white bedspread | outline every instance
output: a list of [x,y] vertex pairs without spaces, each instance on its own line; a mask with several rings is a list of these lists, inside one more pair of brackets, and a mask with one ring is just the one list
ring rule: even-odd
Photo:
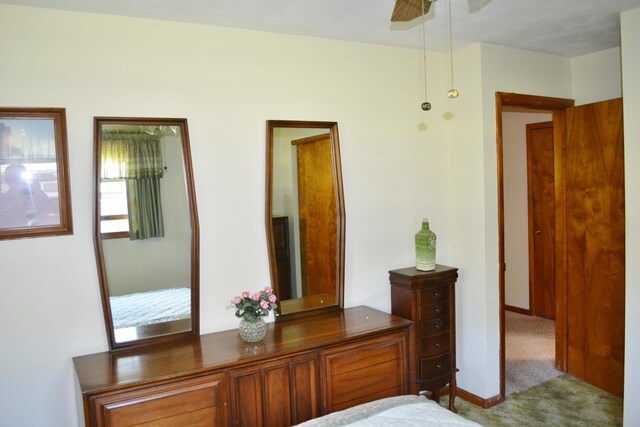
[[115,329],[120,329],[189,318],[191,309],[191,297],[190,288],[180,287],[110,297],[111,310]]
[[404,427],[423,426],[456,427],[481,426],[474,422],[466,419],[444,408],[423,396],[407,395],[383,399],[360,405],[305,422],[297,426],[312,427],[355,426],[360,427],[370,426],[381,427]]

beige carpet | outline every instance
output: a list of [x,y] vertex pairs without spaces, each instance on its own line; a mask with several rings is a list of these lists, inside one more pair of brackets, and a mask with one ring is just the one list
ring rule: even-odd
[[563,373],[555,368],[555,324],[553,320],[506,311],[505,316],[505,381],[506,395],[525,390],[554,378]]

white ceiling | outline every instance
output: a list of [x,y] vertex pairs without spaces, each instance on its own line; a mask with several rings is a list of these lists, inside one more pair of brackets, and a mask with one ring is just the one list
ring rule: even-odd
[[[179,21],[312,36],[369,43],[421,48],[421,17],[409,23],[390,23],[390,17],[396,0],[0,0],[0,3],[96,13]],[[571,57],[619,46],[619,12],[640,7],[640,0],[451,0],[452,9],[454,49],[477,41]],[[427,49],[439,51],[448,51],[447,0],[440,0],[433,4],[426,20]]]

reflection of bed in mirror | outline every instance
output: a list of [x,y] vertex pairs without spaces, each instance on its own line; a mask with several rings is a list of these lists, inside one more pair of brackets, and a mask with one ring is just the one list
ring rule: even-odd
[[178,287],[174,288],[157,290],[110,297],[114,326],[115,329],[119,329],[176,320],[185,319],[190,317],[190,289],[187,287]]
[[191,292],[189,287],[175,287],[177,288],[162,289],[116,296],[110,296],[110,301],[116,341],[127,341],[141,338],[151,335],[164,335],[173,331],[183,329],[190,324],[191,312]]
[[416,426],[481,426],[452,412],[423,396],[408,395],[387,398],[363,404],[344,410],[336,412],[299,424],[300,427],[341,426],[375,426],[379,427],[407,425]]

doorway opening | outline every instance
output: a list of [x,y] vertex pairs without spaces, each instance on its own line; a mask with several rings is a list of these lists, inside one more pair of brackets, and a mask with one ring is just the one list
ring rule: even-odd
[[505,263],[508,267],[505,272],[505,395],[523,391],[559,376],[562,372],[555,368],[555,250],[554,153],[552,111],[505,106],[502,113],[504,196],[504,231]]
[[[535,358],[548,358],[551,350],[554,365],[548,372],[538,372],[543,378],[554,374],[555,368],[566,371],[566,312],[554,309],[563,305],[562,283],[558,283],[555,278],[562,274],[562,265],[549,267],[547,258],[554,260],[557,252],[565,249],[557,244],[559,236],[555,232],[555,223],[563,219],[561,199],[555,203],[559,195],[555,190],[562,188],[564,178],[561,158],[564,124],[564,109],[573,106],[574,100],[503,93],[496,93],[498,192],[498,227],[499,237],[500,359],[500,397],[502,401],[507,393],[507,324],[511,330],[551,330],[552,350],[540,345],[524,345],[510,338],[509,356],[535,361],[526,365],[509,358],[509,392],[518,391],[532,382],[543,381],[540,377],[528,375],[538,367]],[[523,141],[519,144],[511,142],[511,134],[517,127],[526,128],[526,124],[543,122],[547,124],[529,126]],[[546,354],[512,354],[512,349],[542,351]],[[526,139],[527,134],[534,143],[545,147],[527,147]],[[536,191],[528,184],[534,179],[540,181]],[[539,282],[547,285],[546,290],[536,288],[536,275]],[[552,202],[551,208],[541,209],[543,200]],[[555,318],[555,323],[550,327],[543,317]],[[539,316],[529,319],[541,324],[531,324],[526,318],[535,314]],[[549,165],[550,158],[550,167],[540,171],[539,165],[543,163]],[[542,249],[545,242],[551,242],[554,246]],[[548,218],[549,210],[560,215]],[[519,159],[520,164],[512,164],[514,158]],[[548,332],[546,338],[536,337],[548,343]],[[545,219],[546,223],[539,223],[540,218]],[[551,299],[549,288],[553,291]],[[508,116],[513,115],[513,122]]]

